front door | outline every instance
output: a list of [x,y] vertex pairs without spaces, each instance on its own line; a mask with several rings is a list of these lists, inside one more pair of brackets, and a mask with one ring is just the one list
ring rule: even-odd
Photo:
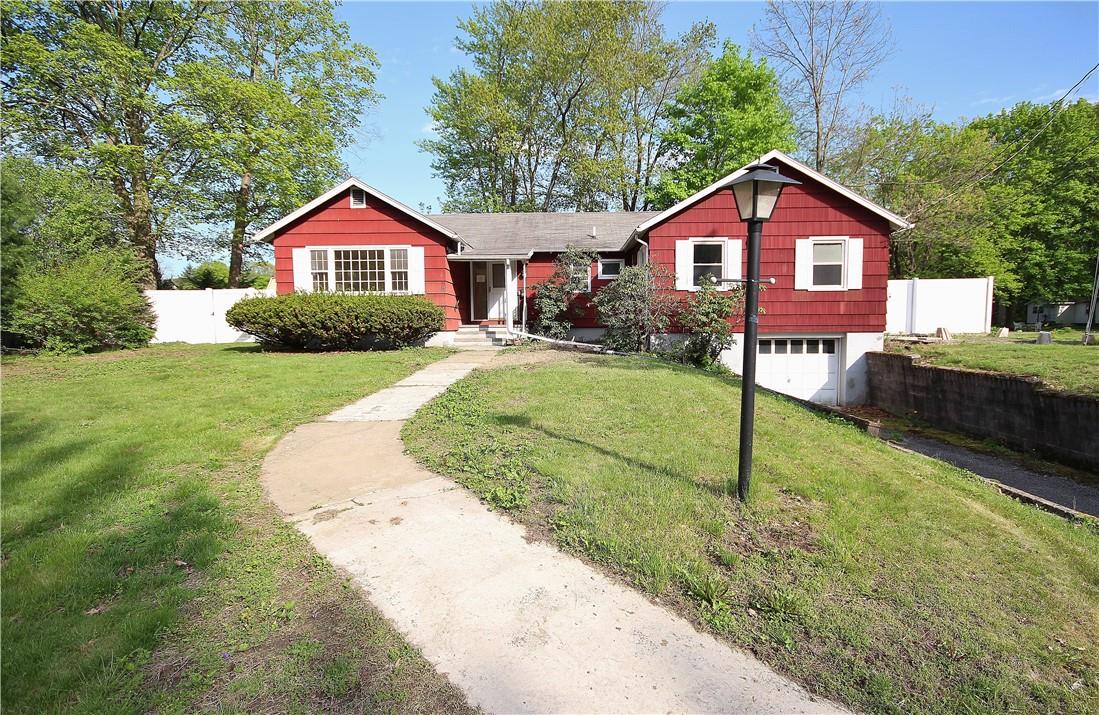
[[474,262],[471,269],[473,284],[473,320],[503,320],[506,316],[506,274],[504,262]]

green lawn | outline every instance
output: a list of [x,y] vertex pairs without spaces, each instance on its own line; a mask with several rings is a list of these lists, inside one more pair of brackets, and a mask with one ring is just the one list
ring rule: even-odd
[[250,346],[167,346],[74,358],[16,358],[3,361],[3,457],[2,675],[4,712],[127,712],[195,710],[289,712],[435,711],[465,709],[461,696],[391,629],[267,502],[257,479],[263,454],[293,426],[394,382],[446,353],[434,349],[371,354],[265,354]]
[[767,393],[758,397],[755,470],[750,507],[743,509],[724,490],[736,473],[739,393],[737,380],[653,360],[579,356],[552,363],[474,373],[423,409],[405,428],[406,443],[419,460],[454,477],[500,508],[507,508],[531,530],[623,577],[726,639],[749,649],[818,692],[865,711],[904,713],[1099,712],[1099,528],[1073,523],[1010,500],[966,473],[917,455],[901,453],[847,425]]
[[1015,333],[1007,338],[998,338],[986,335],[965,335],[956,337],[955,342],[948,344],[918,344],[890,342],[886,349],[895,352],[917,353],[931,364],[1038,377],[1051,388],[1080,394],[1099,395],[1099,345],[1083,346],[1082,340],[1083,331],[1069,328],[1053,331],[1053,343],[1049,345],[1035,345],[1036,333]]

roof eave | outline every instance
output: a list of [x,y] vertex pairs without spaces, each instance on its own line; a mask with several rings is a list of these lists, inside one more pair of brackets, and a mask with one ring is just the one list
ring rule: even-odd
[[772,150],[755,161],[720,179],[652,218],[640,224],[624,245],[624,251],[637,238],[644,235],[651,229],[726,186],[731,181],[745,174],[748,167],[776,159],[787,163],[797,170],[885,219],[893,231],[911,229],[914,224],[864,197],[780,151]]

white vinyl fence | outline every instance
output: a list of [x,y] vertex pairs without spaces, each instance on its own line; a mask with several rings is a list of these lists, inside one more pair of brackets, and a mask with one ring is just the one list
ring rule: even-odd
[[225,322],[225,314],[229,308],[243,298],[274,293],[267,290],[247,288],[243,289],[166,290],[149,290],[144,292],[151,302],[157,318],[156,331],[153,342],[218,343],[249,342],[255,340],[249,335],[236,330]]
[[985,333],[991,330],[993,291],[993,276],[979,278],[888,280],[886,332],[896,334],[933,334],[940,326],[954,333]]

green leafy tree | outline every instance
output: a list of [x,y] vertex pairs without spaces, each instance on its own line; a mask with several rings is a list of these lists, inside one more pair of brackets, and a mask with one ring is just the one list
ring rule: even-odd
[[269,261],[258,261],[246,264],[240,280],[241,286],[263,289],[267,287],[270,282],[274,277],[274,264]]
[[794,151],[795,128],[790,113],[780,97],[778,80],[764,60],[755,61],[750,54],[742,55],[737,45],[726,42],[722,55],[705,66],[699,78],[682,86],[669,110],[670,122],[661,137],[671,164],[651,192],[651,204],[658,209],[668,207],[771,150]]
[[673,284],[671,273],[657,266],[648,264],[644,266],[631,266],[623,269],[616,280],[601,288],[592,300],[598,311],[600,321],[606,328],[604,344],[611,349],[630,352],[642,352],[650,349],[652,336],[666,331],[679,303],[669,291]]
[[445,209],[473,211],[546,211],[567,209],[640,208],[660,163],[661,150],[656,137],[663,124],[666,100],[683,80],[694,73],[713,37],[712,25],[697,25],[675,41],[664,40],[658,4],[634,1],[610,3],[515,2],[507,0],[476,8],[472,17],[461,22],[457,48],[468,55],[472,67],[454,71],[446,80],[435,78],[435,95],[427,110],[438,138],[421,141],[421,147],[433,155],[432,167],[448,188]]
[[570,246],[555,260],[555,270],[547,280],[537,286],[533,300],[534,316],[532,326],[535,333],[554,339],[565,339],[573,328],[576,318],[582,315],[589,296],[588,292],[592,265],[597,258],[597,252]]
[[12,307],[20,289],[19,276],[25,272],[41,273],[84,258],[94,252],[128,245],[126,228],[122,214],[109,187],[79,167],[57,168],[23,157],[7,157],[0,166],[2,194],[0,198],[0,258],[3,269],[3,300],[0,304],[0,320],[5,327],[4,337],[6,344],[11,342],[7,328],[12,317]]
[[933,122],[929,112],[901,102],[890,115],[876,116],[859,128],[847,149],[835,158],[835,172],[847,184],[916,223],[914,228],[892,235],[890,273],[895,277],[960,277],[994,275],[1000,322],[1007,321],[1009,308],[1019,317],[1027,300],[1083,299],[1089,296],[1095,256],[1099,245],[1099,139],[1099,104],[1081,100],[1066,106],[1022,103],[1000,113],[961,125]]
[[377,58],[371,49],[350,41],[348,26],[334,18],[335,3],[328,0],[294,0],[279,3],[233,2],[224,5],[213,23],[204,54],[180,67],[172,84],[189,119],[203,131],[189,133],[191,147],[201,152],[205,160],[195,178],[203,189],[195,198],[194,221],[215,226],[219,234],[218,249],[229,248],[228,287],[241,286],[247,236],[258,223],[270,223],[334,184],[343,169],[339,151],[354,141],[361,113],[378,99],[374,87]]
[[897,213],[914,219],[915,228],[893,234],[890,255],[890,275],[897,278],[919,277],[938,278],[994,275],[997,297],[1006,298],[1018,291],[1021,283],[1013,261],[1008,258],[1013,237],[993,230],[986,186],[971,179],[994,163],[998,151],[985,130],[973,126],[935,122],[928,111],[902,98],[889,115],[876,115],[858,128],[845,151],[833,157],[833,171],[845,183]]
[[208,261],[197,265],[188,265],[180,275],[173,281],[176,287],[184,290],[223,289],[228,287],[229,279],[229,266],[222,261]]
[[38,155],[89,167],[111,187],[125,220],[130,242],[147,264],[147,283],[154,286],[160,275],[156,258],[158,245],[171,244],[179,227],[176,220],[189,199],[192,173],[202,156],[198,148],[186,150],[187,138],[197,130],[172,100],[173,82],[179,65],[196,60],[199,40],[208,30],[219,5],[207,2],[85,2],[56,0],[52,2],[14,2],[6,4],[0,25],[4,99],[3,125],[6,143],[23,147]]
[[677,319],[687,336],[681,352],[684,362],[704,367],[712,365],[733,342],[733,330],[731,321],[739,314],[743,313],[744,294],[742,287],[730,292],[720,292],[712,281],[704,281],[697,291],[689,299],[686,306]]
[[1023,102],[998,114],[974,121],[972,128],[988,132],[996,148],[997,157],[1006,163],[981,183],[987,186],[989,229],[994,235],[1006,237],[1002,250],[1019,275],[1020,287],[1015,293],[1014,309],[1018,312],[1028,300],[1082,300],[1090,296],[1095,259],[1099,248],[1099,104],[1082,99],[1067,105],[1037,105]]

